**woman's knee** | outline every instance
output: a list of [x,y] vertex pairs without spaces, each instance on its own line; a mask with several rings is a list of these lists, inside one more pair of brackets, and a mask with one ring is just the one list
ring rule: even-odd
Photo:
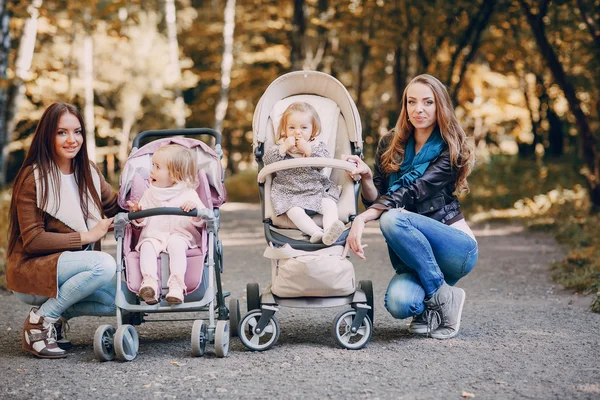
[[404,319],[421,313],[424,308],[424,299],[425,293],[419,282],[415,281],[411,274],[396,274],[388,286],[385,296],[385,307],[392,316],[397,319]]
[[103,282],[107,283],[111,281],[115,275],[116,271],[116,261],[110,254],[103,252],[94,252],[94,262],[93,273],[97,278]]
[[389,234],[395,234],[400,230],[410,225],[410,222],[408,218],[409,214],[397,209],[392,209],[383,213],[380,218],[380,229],[384,235]]

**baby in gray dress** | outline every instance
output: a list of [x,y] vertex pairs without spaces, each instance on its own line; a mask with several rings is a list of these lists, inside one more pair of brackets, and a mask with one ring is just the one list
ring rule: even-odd
[[[303,232],[310,237],[310,243],[317,243],[321,241],[326,245],[330,245],[336,242],[345,229],[344,225],[338,218],[337,203],[340,193],[336,184],[327,177],[321,173],[322,168],[312,167],[300,167],[277,172],[272,181],[271,196],[274,211],[277,216],[284,214]],[[309,104],[302,102],[294,102],[284,112],[277,130],[278,142],[268,149],[263,158],[265,165],[278,161],[301,157],[331,157],[324,143],[315,138],[320,134],[321,122],[315,109]],[[323,215],[323,228],[319,227],[304,210],[310,210]]]

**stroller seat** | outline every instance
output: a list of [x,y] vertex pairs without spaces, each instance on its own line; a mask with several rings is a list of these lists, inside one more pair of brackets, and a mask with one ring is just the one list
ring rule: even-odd
[[[139,340],[134,326],[146,322],[162,321],[158,319],[145,320],[147,314],[181,312],[208,312],[208,322],[195,316],[191,335],[192,353],[195,357],[204,355],[207,344],[214,344],[216,357],[224,357],[228,353],[230,333],[236,335],[239,316],[237,299],[230,298],[229,309],[225,306],[225,297],[230,294],[223,292],[220,277],[223,271],[222,246],[218,236],[220,212],[219,208],[225,201],[224,177],[221,165],[221,134],[215,130],[204,128],[160,130],[142,132],[134,140],[132,149],[121,175],[118,201],[121,208],[128,210],[128,201],[139,201],[149,185],[152,155],[161,147],[170,144],[179,144],[195,152],[198,163],[198,194],[205,208],[186,212],[176,207],[164,207],[152,208],[129,213],[119,213],[114,220],[114,232],[117,243],[117,270],[122,279],[117,279],[115,302],[118,328],[104,324],[98,328],[94,337],[94,353],[99,361],[109,361],[116,357],[124,361],[132,361],[137,355]],[[139,252],[135,250],[141,231],[130,223],[133,219],[157,217],[166,215],[181,218],[199,217],[205,222],[199,229],[200,235],[198,247],[186,251],[187,266],[184,281],[187,289],[183,304],[171,304],[162,299],[156,304],[144,304],[138,296],[142,280],[140,268]],[[156,264],[159,280],[159,295],[166,294],[169,271],[169,255],[164,252],[157,256]],[[209,135],[215,138],[216,144],[214,149],[199,140],[188,138],[181,135]],[[154,136],[164,137],[140,147],[140,140]],[[229,321],[232,317],[231,327]]]
[[[276,132],[283,113],[288,106],[295,102],[305,102],[313,106],[318,114],[322,124],[321,132],[316,139],[326,144],[327,149],[334,159],[340,159],[342,155],[352,153],[348,131],[348,124],[342,113],[338,104],[329,98],[314,94],[301,94],[287,97],[276,102],[268,115],[264,148],[264,152],[276,143]],[[265,219],[270,221],[265,233],[270,236],[270,241],[278,245],[287,243],[296,248],[303,248],[307,246],[318,248],[325,246],[321,244],[310,244],[308,236],[296,228],[289,218],[284,214],[276,216],[274,212],[270,194],[273,175],[268,173],[265,177],[264,190],[264,199]],[[356,215],[355,183],[342,169],[323,168],[322,173],[336,183],[340,189],[340,197],[337,203],[338,207],[338,218],[345,223],[349,222],[351,216]],[[309,213],[317,225],[322,227],[322,215],[314,213]],[[343,244],[347,235],[347,231],[338,239],[338,244]],[[262,173],[267,173],[269,169],[268,165]]]

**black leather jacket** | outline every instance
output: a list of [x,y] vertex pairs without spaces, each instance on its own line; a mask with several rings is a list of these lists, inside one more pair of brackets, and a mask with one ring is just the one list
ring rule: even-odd
[[443,149],[440,155],[432,161],[422,176],[417,179],[407,188],[401,188],[389,195],[386,194],[388,190],[388,175],[381,170],[381,157],[391,142],[392,133],[381,138],[378,146],[374,168],[374,175],[373,180],[379,196],[374,202],[369,202],[362,198],[363,203],[368,207],[387,210],[402,207],[409,211],[415,212],[449,225],[463,218],[459,209],[460,205],[457,197],[453,194],[458,173],[458,169],[451,167],[450,156],[447,146]]

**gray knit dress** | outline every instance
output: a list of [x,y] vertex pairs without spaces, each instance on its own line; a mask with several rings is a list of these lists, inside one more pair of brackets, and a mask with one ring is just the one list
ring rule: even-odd
[[[271,189],[271,199],[276,216],[286,213],[291,208],[296,206],[306,210],[322,213],[322,198],[329,198],[337,202],[340,195],[337,185],[327,177],[321,173],[322,168],[314,167],[300,167],[277,172],[273,179]],[[263,159],[265,165],[280,161],[295,158],[288,154],[281,156],[279,152],[279,145],[273,145],[266,152]],[[311,157],[318,157],[331,158],[329,153],[324,143],[317,140],[310,143],[312,148]]]

